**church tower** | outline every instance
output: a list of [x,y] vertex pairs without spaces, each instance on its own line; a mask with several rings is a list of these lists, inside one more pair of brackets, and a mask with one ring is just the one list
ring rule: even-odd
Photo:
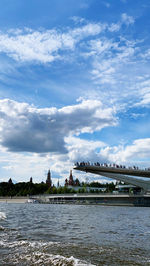
[[51,174],[50,169],[47,174],[46,184],[49,186],[47,187],[51,187],[52,185]]
[[72,170],[70,170],[69,183],[69,185],[74,186],[74,182],[72,172]]

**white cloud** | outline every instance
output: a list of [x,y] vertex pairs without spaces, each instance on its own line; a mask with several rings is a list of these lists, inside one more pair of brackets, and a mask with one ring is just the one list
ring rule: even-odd
[[[66,147],[69,153],[65,154],[54,154],[50,153],[43,156],[37,153],[22,153],[8,152],[3,149],[3,152],[0,153],[0,163],[4,165],[1,167],[1,171],[5,170],[4,174],[4,178],[7,182],[10,176],[15,178],[18,181],[28,181],[31,175],[33,178],[34,182],[39,182],[46,180],[46,174],[49,167],[51,170],[54,184],[57,184],[58,178],[63,185],[65,178],[68,178],[70,169],[73,169],[74,162],[79,161],[101,162],[106,162],[129,165],[133,165],[149,167],[150,147],[150,138],[140,139],[135,139],[131,145],[127,145],[109,146],[107,144],[100,141],[92,141],[81,139],[77,137],[69,136],[65,138]],[[73,175],[81,180],[81,181],[89,178],[90,181],[95,180],[98,178],[97,176],[90,174],[89,175],[74,171]],[[99,178],[102,182],[108,179],[103,179]]]
[[125,158],[129,159],[132,158],[149,158],[150,156],[150,138],[147,138],[143,139],[138,139],[133,142],[133,145],[127,146],[125,149]]
[[[132,162],[137,163],[141,163],[146,165],[149,166],[150,148],[150,138],[145,138],[143,139],[138,139],[133,141],[133,144],[125,146],[122,145],[111,147],[108,146],[101,149],[101,154],[105,159],[106,157],[108,161],[118,163],[122,163],[131,164]],[[144,162],[145,160],[145,164]]]
[[127,25],[133,24],[135,21],[135,19],[131,16],[130,16],[125,13],[123,13],[121,17],[122,22]]
[[[135,105],[140,106],[146,106],[150,104],[150,86],[148,89],[147,87],[147,92],[144,93],[142,99],[143,97],[143,99]],[[144,89],[145,91],[145,88]]]
[[131,42],[127,43],[126,40],[121,40],[118,42],[111,40],[107,40],[106,38],[104,39],[97,39],[95,40],[90,42],[90,49],[96,56],[94,57],[92,74],[94,79],[98,80],[98,82],[103,84],[106,83],[115,84],[113,83],[118,83],[119,75],[118,75],[127,64],[131,64],[132,60],[133,60],[136,49],[134,46],[136,44]]
[[78,135],[81,133],[91,133],[100,130],[105,127],[110,126],[115,126],[117,122],[115,115],[115,109],[111,108],[105,108],[100,101],[96,100],[86,100],[79,103],[75,105],[69,106],[64,107],[60,109],[54,108],[47,108],[39,109],[33,106],[31,106],[25,103],[20,103],[10,100],[6,99],[0,101],[0,139],[1,145],[7,148],[11,151],[18,152],[26,151],[27,152],[35,152],[39,153],[44,152],[49,152],[66,153],[67,151],[65,144],[65,137],[72,135]]
[[123,24],[127,25],[128,26],[132,24],[134,24],[135,20],[132,16],[130,16],[125,13],[124,12],[121,16],[121,20],[116,23],[111,23],[113,24],[108,25],[108,30],[111,32],[116,32],[120,30]]
[[39,182],[47,180],[46,179],[46,174],[51,165],[50,164],[51,160],[50,156],[46,155],[42,157],[38,154],[30,153],[17,153],[13,152],[13,153],[6,151],[0,152],[1,170],[1,175],[3,178],[3,180],[7,181],[10,177],[16,180],[17,181],[29,181],[29,180],[32,175],[34,183],[35,182]]
[[34,62],[46,63],[63,58],[62,52],[71,51],[76,48],[77,44],[83,40],[85,43],[87,36],[91,38],[100,34],[106,30],[113,32],[119,31],[123,23],[127,25],[134,23],[134,19],[126,14],[122,14],[121,21],[117,23],[108,24],[106,23],[91,23],[86,21],[82,18],[76,17],[72,17],[75,23],[84,23],[85,25],[78,27],[62,29],[38,30],[33,30],[29,28],[19,29],[11,29],[7,31],[7,33],[0,32],[0,53],[3,53],[17,61],[29,62],[36,61]]
[[[46,153],[41,156],[41,154],[35,153],[23,153],[9,152],[1,146],[0,149],[0,155],[1,175],[4,177],[0,181],[7,181],[11,177],[18,181],[28,181],[32,175],[34,182],[38,182],[45,181],[47,172],[49,168],[51,169],[52,179],[54,184],[56,185],[59,178],[60,183],[64,185],[64,180],[69,177],[69,171],[74,167],[74,162],[82,160],[90,160],[92,161],[99,160],[103,161],[101,155],[98,156],[98,149],[105,146],[104,142],[98,141],[91,141],[85,140],[75,137],[70,136],[65,138],[66,147],[68,152],[67,154],[60,154]],[[85,181],[86,177],[91,181],[99,176],[90,175],[86,175],[80,172],[74,171],[73,176],[80,179],[80,181]]]
[[102,147],[106,146],[106,144],[100,141],[92,141],[79,138],[70,136],[66,138],[65,141],[67,145],[68,152],[68,156],[69,160],[73,162],[80,161],[93,161],[102,160],[102,158],[99,152],[99,151]]
[[76,24],[81,24],[87,21],[83,18],[78,16],[74,16],[69,19],[74,20],[72,21]]
[[[149,65],[148,61],[145,63],[141,57],[141,53],[143,48],[141,48],[141,43],[139,46],[139,40],[136,41],[132,40],[128,40],[122,37],[117,40],[115,39],[110,39],[106,38],[96,38],[93,40],[89,41],[88,51],[85,55],[89,57],[91,61],[91,79],[94,84],[96,88],[97,95],[102,101],[106,102],[110,102],[117,103],[117,105],[125,105],[135,106],[135,102],[141,105],[148,105],[150,102],[149,85],[142,82],[149,80],[149,74],[147,78],[146,73],[148,73]],[[92,91],[91,95],[94,94]],[[88,94],[86,90],[86,95]]]
[[5,53],[10,57],[18,61],[38,61],[44,63],[51,62],[55,60],[60,59],[59,51],[71,50],[74,49],[75,44],[79,42],[80,40],[89,36],[94,36],[98,34],[105,29],[105,25],[97,23],[88,23],[86,25],[65,31],[55,30],[57,29],[38,31],[34,31],[30,29],[19,30],[19,29],[9,31],[5,34],[1,32],[0,35],[0,52]]
[[141,57],[147,60],[148,59],[150,59],[150,49],[148,49],[143,53],[142,52]]
[[12,36],[8,34],[0,34],[0,52],[5,52],[8,56],[13,58],[18,61],[20,60],[23,61],[31,61],[36,60],[44,63],[53,61],[53,60],[58,58],[58,54],[55,53],[61,48],[72,48],[74,44],[72,39],[69,38],[69,36],[62,36],[58,34],[55,30],[50,30],[52,31],[42,32],[28,32],[25,34],[16,34]]
[[103,31],[106,27],[106,25],[105,24],[95,23],[88,23],[88,24],[80,28],[76,28],[74,29],[69,32],[69,35],[73,36],[74,39],[75,37],[75,41],[77,37],[78,39],[79,40],[85,38],[89,36],[93,36],[97,35]]
[[138,83],[137,84],[137,88],[139,96],[139,100],[135,103],[135,106],[148,106],[150,103],[150,78],[149,76],[147,77],[142,77],[140,78]]
[[110,50],[114,48],[116,45],[116,43],[114,43],[110,40],[105,38],[103,38],[99,39],[92,40],[89,42],[89,46],[90,50],[92,50],[96,55],[99,54],[106,53]]
[[120,30],[121,26],[121,24],[119,23],[112,23],[108,28],[110,32],[116,32]]

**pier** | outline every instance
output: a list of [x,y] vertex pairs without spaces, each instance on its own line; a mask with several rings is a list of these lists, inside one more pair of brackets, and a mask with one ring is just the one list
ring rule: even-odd
[[45,195],[33,196],[32,199],[36,199],[39,203],[58,204],[81,204],[85,205],[87,204],[111,206],[133,206],[146,207],[150,207],[150,194],[141,195],[125,194],[117,194],[117,195],[110,193],[112,194],[107,194],[103,193],[105,194],[65,194]]

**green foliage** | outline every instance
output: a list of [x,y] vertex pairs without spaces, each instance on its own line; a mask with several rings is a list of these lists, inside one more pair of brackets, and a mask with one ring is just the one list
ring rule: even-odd
[[86,193],[86,187],[83,187],[79,189],[78,192],[79,193]]
[[106,183],[106,192],[110,192],[111,193],[114,189],[115,191],[115,185],[112,181],[112,183]]
[[102,184],[98,182],[92,182],[87,186],[92,187],[101,188],[105,187],[105,184]]
[[21,196],[34,195],[47,193],[48,194],[57,194],[76,193],[87,193],[87,186],[89,187],[93,187],[93,189],[89,192],[92,193],[102,193],[95,190],[94,191],[94,187],[104,187],[106,188],[106,192],[112,192],[114,189],[115,191],[115,186],[113,182],[111,183],[101,184],[98,182],[92,182],[89,184],[82,182],[82,186],[79,187],[81,188],[77,191],[73,188],[68,188],[67,186],[61,187],[61,186],[57,188],[55,186],[51,187],[44,183],[43,182],[39,184],[35,184],[31,182],[22,182],[15,184],[14,184],[10,182],[4,182],[0,183],[0,196],[11,196],[9,197],[16,196]]
[[75,180],[75,184],[76,186],[80,186],[81,185],[79,179],[77,177]]
[[12,184],[6,182],[2,182],[1,184],[0,182],[0,196],[24,196],[31,195],[42,194],[46,192],[48,188],[48,186],[47,185],[42,183],[40,184],[34,184],[30,182],[22,182],[15,184],[12,183]]

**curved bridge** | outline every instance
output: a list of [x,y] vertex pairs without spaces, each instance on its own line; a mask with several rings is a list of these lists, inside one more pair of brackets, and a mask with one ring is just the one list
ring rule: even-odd
[[84,163],[85,164],[81,163],[82,164],[77,163],[74,168],[75,170],[79,170],[84,172],[88,172],[94,174],[96,174],[113,179],[114,179],[140,187],[146,191],[150,191],[150,170],[143,170],[136,168],[135,169],[131,168],[111,167],[107,166],[91,165]]

